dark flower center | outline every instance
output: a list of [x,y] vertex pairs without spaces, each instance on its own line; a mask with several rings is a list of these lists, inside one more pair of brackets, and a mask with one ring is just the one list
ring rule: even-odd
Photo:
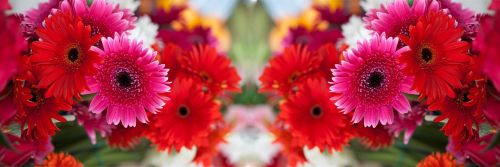
[[209,75],[205,72],[201,72],[201,74],[200,74],[203,81],[209,81],[210,79]]
[[29,99],[29,101],[34,102],[36,103],[38,100],[38,93],[33,90],[31,92],[32,97]]
[[119,86],[122,87],[128,87],[132,86],[133,80],[129,73],[122,71],[124,72],[119,72],[116,76],[116,81],[117,81]]
[[178,112],[177,112],[180,117],[184,118],[188,116],[189,114],[189,110],[186,106],[182,105],[178,108]]
[[462,98],[463,102],[468,102],[472,100],[467,96],[469,96],[469,92],[465,92],[464,94],[463,92]]
[[375,71],[376,72],[372,72],[369,76],[367,82],[368,82],[368,86],[372,88],[376,88],[381,86],[384,81],[384,76],[381,72]]
[[315,105],[317,106],[314,106],[311,110],[311,115],[315,118],[319,118],[323,113],[322,109],[320,108],[322,107]]
[[75,62],[79,57],[79,53],[78,49],[74,48],[71,48],[68,53],[67,55],[69,60],[72,62]]
[[428,62],[432,59],[433,55],[430,49],[426,48],[423,48],[421,52],[421,58],[426,62]]
[[290,82],[295,82],[299,76],[300,75],[296,72],[292,73],[292,74],[289,79]]

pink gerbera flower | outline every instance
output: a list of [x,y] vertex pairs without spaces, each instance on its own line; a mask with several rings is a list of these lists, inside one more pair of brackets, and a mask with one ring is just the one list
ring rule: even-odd
[[384,34],[380,35],[376,34],[370,39],[362,42],[358,42],[358,47],[348,51],[344,52],[345,60],[335,66],[337,68],[332,70],[333,74],[333,84],[330,88],[331,92],[339,93],[332,98],[336,100],[335,104],[342,109],[344,113],[348,113],[354,110],[352,121],[357,123],[364,119],[364,126],[369,126],[376,127],[380,121],[381,125],[392,124],[394,117],[393,108],[401,114],[408,112],[411,108],[408,100],[403,93],[414,93],[410,89],[414,79],[405,75],[403,71],[403,66],[398,61],[398,57],[404,52],[408,50],[407,46],[397,50],[398,38],[386,38]]
[[417,22],[419,17],[423,16],[429,11],[437,11],[439,8],[439,4],[435,1],[430,2],[426,0],[414,0],[411,6],[408,4],[408,0],[395,0],[394,2],[386,6],[382,5],[380,9],[371,10],[364,19],[367,24],[366,28],[376,32],[380,34],[382,33],[386,33],[388,37],[396,37],[400,34],[410,35],[408,29],[410,25],[415,25]]
[[90,112],[99,113],[107,109],[106,119],[109,124],[118,125],[121,121],[124,127],[134,127],[137,119],[144,124],[148,121],[145,109],[153,114],[166,103],[163,101],[169,99],[162,94],[171,90],[167,83],[168,77],[166,77],[168,70],[164,68],[164,65],[155,60],[156,52],[151,52],[143,48],[141,43],[135,40],[129,40],[125,34],[120,35],[115,34],[115,37],[102,38],[103,51],[102,49],[95,47],[90,48],[99,54],[103,59],[103,63],[97,66],[98,71],[95,76],[87,79],[91,90],[86,93],[97,93],[91,102],[89,108]]
[[112,37],[114,33],[121,33],[125,32],[134,28],[133,22],[137,19],[133,15],[129,10],[120,10],[116,4],[107,3],[105,0],[94,0],[89,8],[86,0],[66,0],[61,3],[61,10],[66,11],[72,12],[78,16],[82,18],[83,24],[92,26],[92,35],[99,34],[105,37]]
[[404,136],[404,143],[407,144],[412,136],[416,128],[422,124],[423,120],[424,117],[427,111],[427,106],[417,102],[413,102],[415,103],[412,103],[412,107],[410,112],[403,114],[398,114],[395,118],[394,123],[387,126],[388,130],[393,136],[398,137],[401,132],[405,131]]
[[476,34],[478,29],[479,23],[475,14],[473,11],[462,7],[461,3],[452,2],[452,0],[439,0],[441,8],[442,9],[446,9],[449,14],[455,18],[457,22],[459,27],[463,27],[465,31],[464,32],[464,36],[470,38]]
[[40,3],[37,8],[35,8],[28,10],[23,18],[22,26],[23,30],[24,36],[28,38],[33,38],[30,40],[35,40],[39,37],[35,34],[35,29],[41,27],[44,20],[51,14],[52,10],[58,8],[62,0],[49,0],[48,2]]

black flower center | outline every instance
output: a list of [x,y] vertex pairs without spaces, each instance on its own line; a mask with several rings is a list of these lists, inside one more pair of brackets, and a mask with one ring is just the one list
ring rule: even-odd
[[376,88],[381,86],[384,81],[384,76],[381,72],[375,71],[376,72],[372,72],[369,76],[367,82],[368,82],[368,86],[372,88]]
[[129,73],[125,72],[119,72],[116,76],[116,81],[117,81],[119,86],[122,87],[128,87],[132,86],[133,80]]
[[292,74],[289,79],[290,82],[294,82],[298,79],[299,75],[297,72],[296,72],[292,73]]
[[209,75],[205,72],[203,72],[200,74],[203,81],[209,81],[210,79]]
[[178,111],[177,112],[180,117],[184,118],[188,116],[189,114],[189,110],[186,106],[182,105],[178,108]]
[[468,102],[472,100],[467,96],[469,96],[469,92],[465,92],[464,94],[463,92],[462,98],[463,102]]
[[38,100],[38,93],[32,90],[31,93],[32,96],[29,100],[29,101],[34,102],[36,103]]
[[69,60],[72,62],[75,62],[79,57],[79,53],[78,49],[74,48],[71,48],[68,53],[67,55]]
[[423,48],[421,52],[421,58],[426,62],[428,62],[432,59],[433,55],[430,49],[426,48]]
[[323,113],[322,109],[320,108],[322,107],[315,105],[317,106],[314,106],[311,110],[311,115],[315,118],[319,118]]

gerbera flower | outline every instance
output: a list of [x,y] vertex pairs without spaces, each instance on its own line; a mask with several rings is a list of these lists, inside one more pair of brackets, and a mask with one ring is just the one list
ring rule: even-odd
[[321,6],[317,5],[319,6],[314,6],[314,9],[318,11],[320,19],[328,22],[329,24],[329,28],[340,28],[340,25],[344,24],[348,22],[351,15],[341,8],[333,10],[329,7],[327,6]]
[[447,96],[451,98],[456,97],[452,89],[461,87],[462,85],[459,78],[460,74],[460,69],[464,63],[468,62],[469,58],[467,55],[469,47],[467,42],[459,41],[463,33],[463,29],[455,27],[455,20],[442,12],[431,13],[427,16],[421,18],[415,26],[410,26],[409,31],[410,35],[409,39],[406,35],[400,35],[401,40],[410,47],[410,50],[402,54],[400,61],[406,65],[405,69],[406,73],[415,77],[415,81],[412,88],[420,93],[419,99],[421,100],[426,96],[428,102],[432,102],[438,99],[442,99]]
[[151,141],[153,143],[157,145],[159,150],[169,150],[174,149],[178,152],[183,147],[190,149],[191,147],[200,145],[201,140],[205,140],[211,128],[212,124],[221,119],[221,114],[219,113],[220,105],[214,101],[213,97],[204,93],[200,85],[196,84],[194,80],[190,79],[182,79],[178,78],[173,83],[174,87],[170,94],[171,100],[161,111],[150,124],[150,127],[148,131],[148,137]]
[[412,136],[416,128],[422,124],[423,120],[424,117],[427,111],[427,109],[425,105],[415,102],[413,103],[412,104],[412,108],[410,112],[403,114],[397,114],[397,116],[396,116],[393,124],[387,125],[387,128],[392,135],[393,133],[393,136],[398,137],[401,132],[405,130],[404,137],[404,143],[407,144]]
[[45,161],[41,164],[37,165],[34,166],[39,167],[48,167],[53,166],[53,167],[57,166],[72,167],[83,167],[83,164],[74,157],[69,154],[65,153],[53,153],[55,152],[51,153],[47,156]]
[[100,113],[107,109],[106,115],[107,123],[117,125],[121,122],[124,127],[136,126],[136,119],[143,123],[147,123],[146,111],[154,113],[165,104],[166,97],[162,94],[169,91],[170,87],[167,84],[168,77],[166,77],[168,70],[164,69],[164,65],[155,60],[156,52],[151,52],[143,48],[141,43],[135,40],[129,40],[125,34],[120,35],[116,34],[114,38],[102,38],[103,50],[93,46],[91,50],[96,51],[103,60],[102,64],[97,65],[98,72],[92,77],[87,78],[91,90],[85,93],[96,93],[96,95],[90,103],[89,110],[94,113]]
[[78,124],[84,128],[92,144],[96,144],[96,131],[100,133],[102,137],[105,137],[109,135],[114,127],[113,125],[107,124],[107,122],[104,113],[96,114],[88,111],[88,102],[83,102],[81,103],[73,106],[73,108],[71,111],[76,118]]
[[460,167],[464,165],[457,164],[457,163],[453,156],[449,153],[442,153],[444,154],[438,153],[434,153],[431,155],[429,155],[424,159],[417,164],[417,167]]
[[353,125],[352,125],[356,134],[356,137],[360,138],[361,144],[362,144],[366,147],[374,150],[391,146],[393,144],[394,140],[391,134],[384,126],[378,126],[374,128],[370,127],[366,127],[360,124],[355,124]]
[[494,133],[490,133],[476,140],[471,140],[467,141],[463,140],[457,140],[450,137],[448,143],[446,150],[452,154],[456,157],[458,163],[463,163],[469,160],[480,166],[494,166],[498,164],[498,157],[500,157],[500,147],[487,148],[494,137],[498,132]]
[[283,119],[284,122],[290,125],[290,132],[298,134],[304,138],[308,148],[318,147],[322,153],[325,150],[342,150],[342,146],[346,144],[350,140],[353,135],[348,118],[337,109],[330,100],[331,94],[328,90],[328,83],[323,79],[308,79],[300,86],[296,94],[288,97],[285,102],[280,105],[281,112],[279,116]]
[[[500,12],[496,12],[495,16],[486,16],[482,19],[477,35],[477,37],[473,44],[475,49],[479,51],[480,64],[482,72],[486,74],[495,86],[497,90],[500,90],[500,74],[498,71],[500,70],[498,65],[500,62],[500,47],[496,47],[498,46],[494,44],[500,43],[500,32],[497,30],[500,29]],[[499,6],[497,10],[500,10],[500,4]]]
[[457,26],[459,27],[463,27],[464,29],[464,37],[469,39],[466,40],[472,40],[476,33],[479,25],[476,15],[473,11],[466,8],[462,8],[462,6],[460,3],[452,2],[452,0],[439,0],[441,9],[447,9],[448,13],[454,18],[455,18],[458,24]]
[[21,56],[22,52],[26,49],[26,42],[23,38],[21,32],[19,28],[20,20],[13,15],[9,16],[5,16],[1,10],[0,12],[0,30],[1,28],[0,34],[3,38],[0,39],[0,71],[2,71],[0,77],[0,91],[4,89],[7,84],[12,78],[15,73],[18,72],[17,67],[17,58]]
[[292,46],[285,48],[282,54],[276,56],[272,58],[269,62],[269,66],[265,68],[262,74],[259,79],[262,83],[259,92],[266,92],[277,91],[283,95],[287,95],[293,86],[294,88],[295,82],[305,79],[307,75],[312,73],[319,68],[321,61],[320,57],[315,55],[309,51],[308,47],[296,46]]
[[53,9],[57,9],[63,0],[50,0],[47,2],[39,3],[38,8],[36,8],[28,10],[23,18],[22,24],[23,32],[24,37],[28,38],[28,40],[34,41],[38,40],[38,37],[35,32],[36,28],[42,27],[42,24],[45,19],[50,15]]
[[372,38],[358,43],[358,47],[344,52],[345,59],[332,70],[333,74],[333,84],[330,88],[331,91],[339,94],[332,98],[338,101],[334,103],[346,113],[354,111],[353,122],[357,123],[364,119],[364,126],[369,126],[376,127],[379,122],[383,125],[392,124],[394,118],[393,107],[398,113],[403,114],[409,111],[411,107],[408,100],[403,93],[413,93],[410,88],[414,78],[406,76],[402,70],[405,67],[397,61],[402,52],[408,51],[407,47],[397,49],[398,42],[398,38],[386,38],[384,34],[381,35],[375,34]]
[[446,135],[450,136],[456,139],[470,139],[478,136],[478,132],[479,124],[484,121],[483,107],[486,99],[486,84],[484,79],[468,78],[471,76],[468,76],[465,82],[467,85],[460,89],[455,89],[454,92],[456,96],[452,98],[448,97],[430,104],[429,109],[432,110],[438,110],[442,113],[433,121],[438,122],[448,119],[442,129]]
[[[365,28],[364,25],[363,20],[358,16],[351,16],[348,23],[342,25],[341,27],[343,36],[344,36],[344,41],[349,47],[353,48],[357,47],[357,41],[359,41],[363,39],[368,39],[370,36],[370,31]],[[361,1],[364,2],[366,1]],[[370,2],[372,1],[367,1]]]
[[172,6],[169,10],[161,9],[161,8],[154,10],[152,14],[151,15],[151,19],[153,22],[162,26],[166,26],[168,27],[172,26],[170,24],[176,20],[179,19],[183,10],[186,9],[186,6],[182,5],[180,6]]
[[403,42],[409,46],[411,50],[404,53],[401,57],[400,61],[406,64],[405,71],[410,75],[415,76],[415,84],[411,87],[420,93],[419,99],[426,97],[429,103],[437,99],[442,99],[446,97],[454,98],[455,94],[452,89],[461,87],[460,78],[460,68],[469,61],[468,53],[469,45],[465,42],[459,40],[463,33],[463,29],[455,27],[455,20],[442,12],[430,13],[427,17],[422,17],[415,26],[410,26],[410,38],[402,35],[400,37]]
[[172,43],[177,45],[183,49],[188,50],[192,49],[193,45],[208,45],[212,47],[216,47],[218,43],[217,39],[212,33],[210,28],[201,26],[196,26],[189,30],[185,28],[179,30],[163,29],[159,31],[157,37],[161,39],[165,43]]
[[119,9],[117,5],[109,3],[104,0],[94,0],[89,8],[86,0],[64,0],[60,7],[62,11],[67,12],[71,12],[82,19],[83,23],[91,26],[92,36],[99,34],[105,37],[112,37],[116,33],[120,34],[125,32],[134,28],[133,22],[137,19],[133,15],[130,10],[123,10]]
[[156,24],[152,23],[150,18],[147,16],[142,16],[134,23],[136,23],[136,27],[130,31],[130,36],[132,39],[136,39],[142,41],[143,41],[143,46],[148,48],[152,46],[155,42],[158,31],[159,26]]
[[415,25],[420,17],[425,15],[428,11],[436,11],[439,9],[439,5],[436,1],[418,0],[414,0],[411,6],[408,4],[408,0],[396,0],[388,5],[382,4],[380,9],[371,10],[364,19],[367,24],[367,29],[372,30],[380,34],[386,33],[388,37],[396,37],[401,34],[408,36],[409,35],[408,30],[409,26]]
[[47,89],[45,96],[49,97],[54,96],[57,98],[62,98],[69,102],[73,102],[73,97],[80,99],[80,93],[88,89],[85,79],[85,76],[93,75],[96,72],[95,65],[101,61],[96,52],[89,50],[91,46],[95,44],[100,39],[100,35],[90,36],[91,29],[90,26],[84,26],[80,19],[75,17],[70,13],[58,12],[45,20],[45,27],[35,30],[42,41],[37,41],[32,44],[33,54],[31,60],[36,67],[40,70],[41,79],[38,86]]
[[27,125],[27,129],[21,134],[27,138],[45,141],[49,139],[49,136],[55,135],[55,132],[59,130],[55,125],[52,120],[53,119],[64,123],[66,119],[57,113],[62,110],[67,111],[71,109],[71,105],[54,97],[45,97],[44,95],[47,90],[38,88],[33,84],[33,81],[17,79],[14,81],[15,87],[15,97],[18,110],[17,117],[18,121],[21,125],[22,129]]
[[180,68],[184,71],[182,71],[181,75],[190,77],[194,77],[196,81],[200,82],[207,88],[209,92],[215,95],[219,94],[220,92],[224,90],[236,92],[240,91],[238,83],[241,80],[235,68],[231,66],[231,61],[226,57],[218,54],[214,47],[206,46],[199,46],[192,48],[192,50],[185,55],[179,58]]
[[173,80],[177,79],[176,78],[178,72],[179,74],[180,68],[180,63],[179,65],[180,56],[183,56],[185,51],[176,45],[171,43],[169,43],[164,46],[162,51],[161,51],[159,60],[161,64],[165,64],[165,67],[169,69],[169,77]]
[[107,141],[108,145],[114,148],[118,148],[124,150],[131,149],[138,145],[140,141],[141,138],[145,136],[146,132],[149,127],[147,124],[139,123],[137,126],[133,127],[128,127],[126,128],[120,125],[115,126],[107,138]]

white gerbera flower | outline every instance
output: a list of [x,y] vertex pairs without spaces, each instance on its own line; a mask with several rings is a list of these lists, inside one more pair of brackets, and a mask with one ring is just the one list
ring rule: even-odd
[[349,22],[341,26],[343,35],[345,38],[344,37],[344,42],[349,45],[350,48],[356,47],[358,41],[362,39],[368,39],[370,36],[370,31],[365,28],[363,22],[363,21],[360,17],[356,16],[351,16]]
[[134,29],[130,31],[130,37],[142,41],[144,46],[149,48],[155,41],[158,31],[157,31],[159,27],[157,24],[153,23],[149,17],[150,16],[140,16],[136,22],[135,27]]

